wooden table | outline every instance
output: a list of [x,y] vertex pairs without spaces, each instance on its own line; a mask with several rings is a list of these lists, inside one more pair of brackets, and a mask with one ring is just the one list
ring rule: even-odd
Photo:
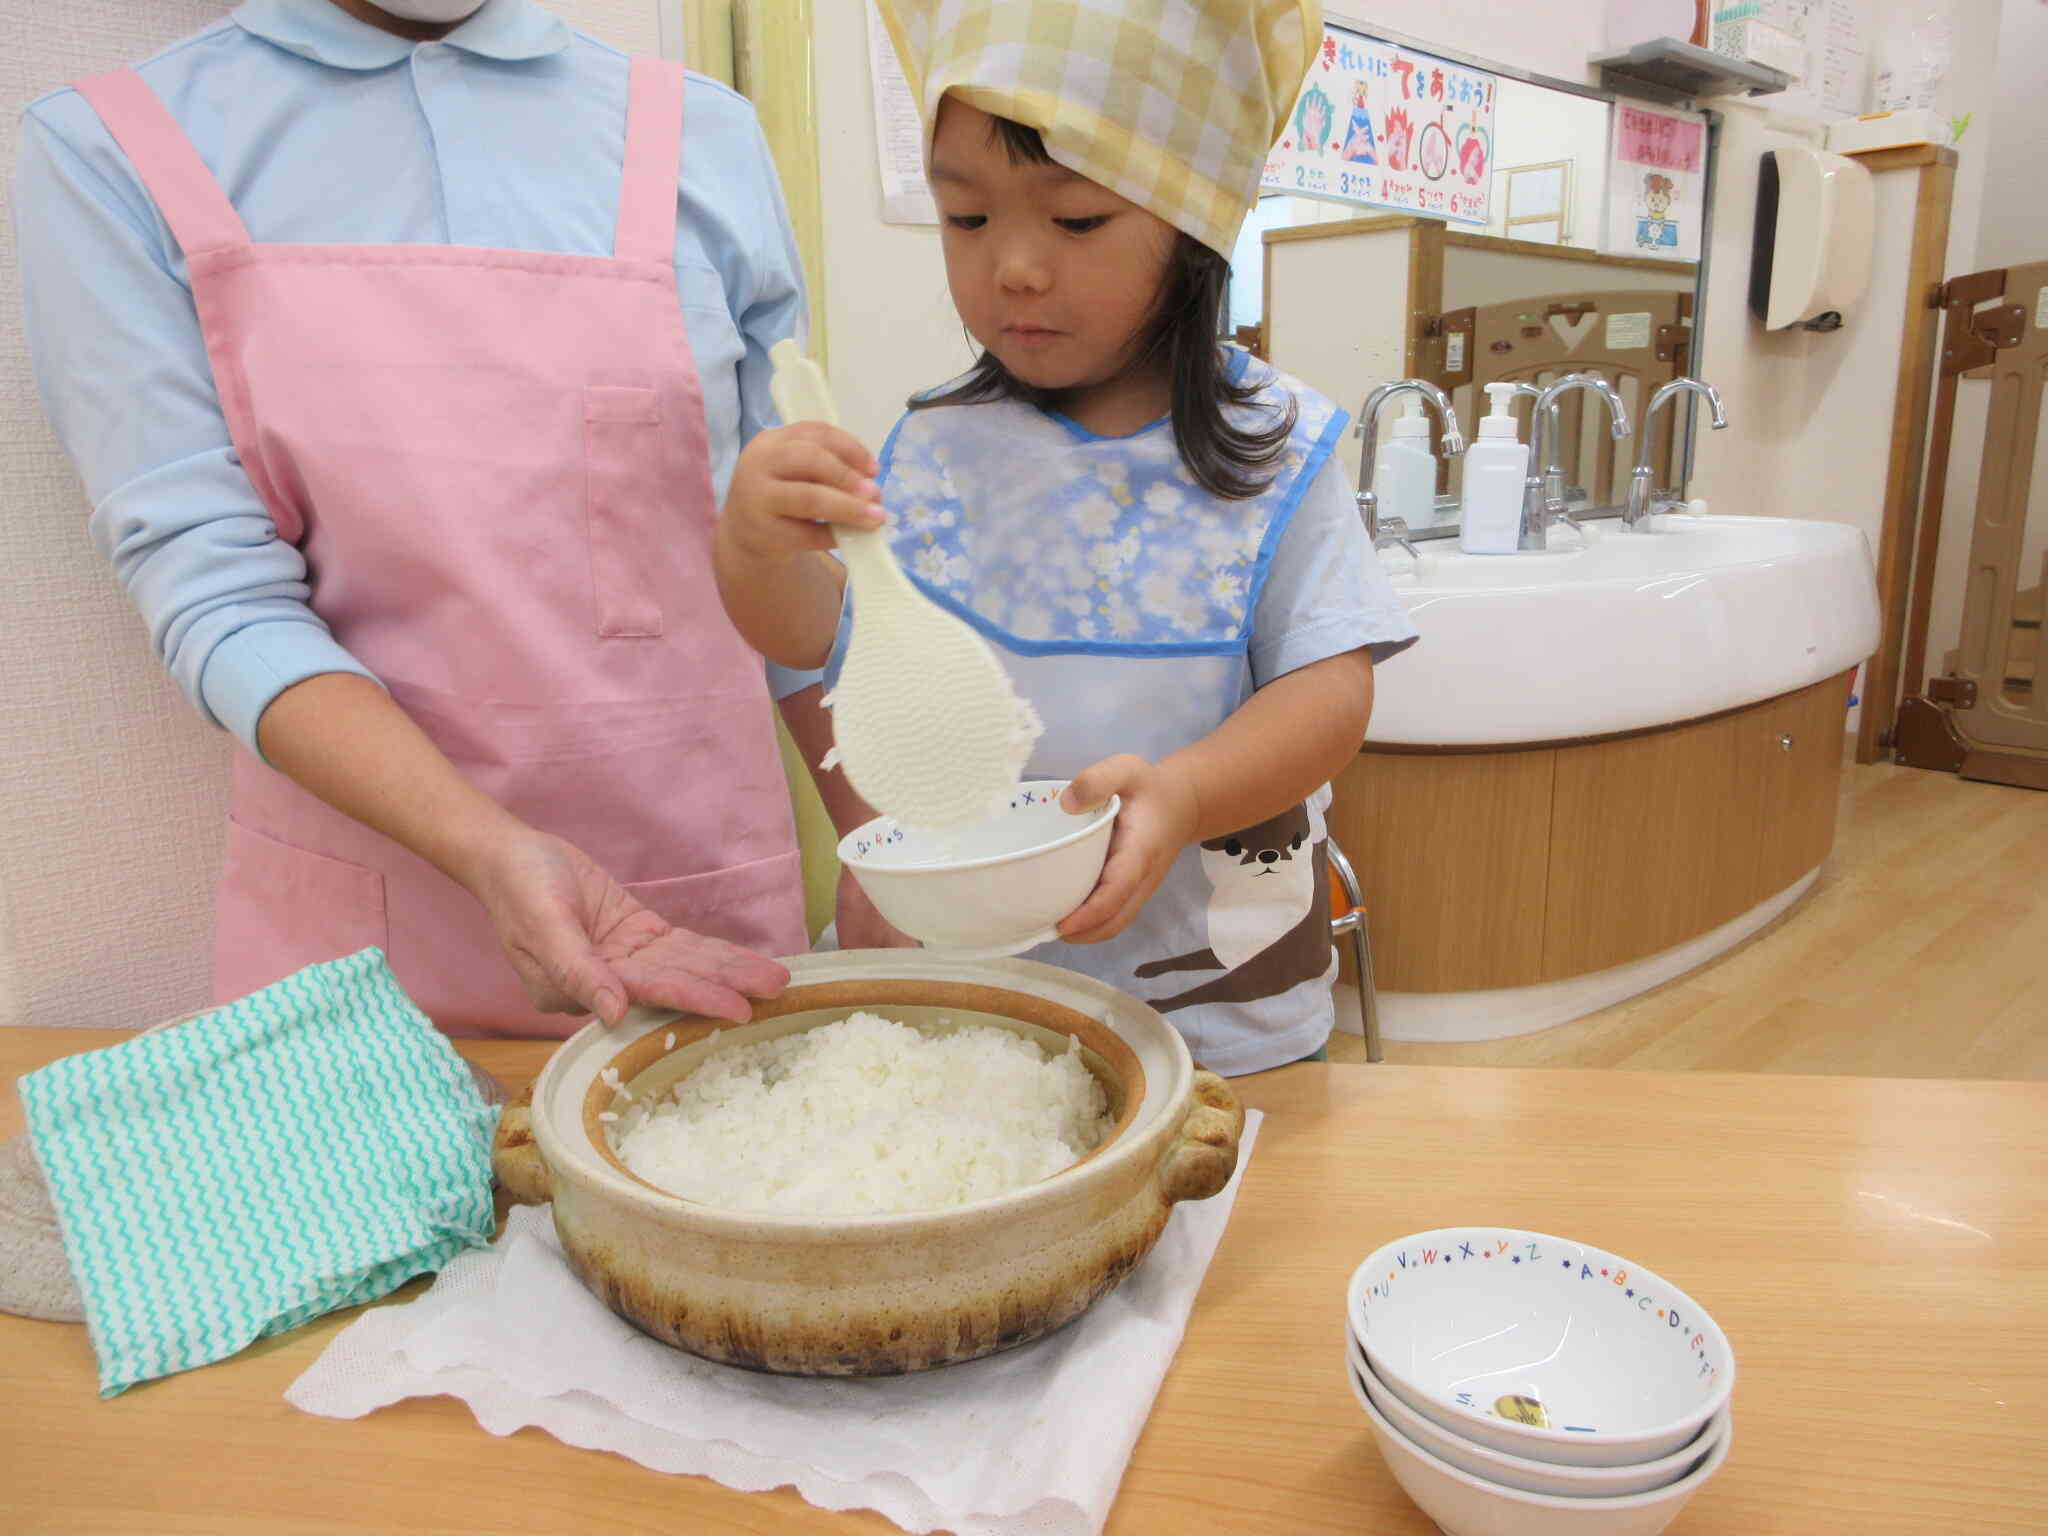
[[[1381,1241],[1438,1225],[1496,1223],[1583,1238],[1662,1272],[1714,1312],[1739,1358],[1734,1456],[1673,1528],[1681,1535],[2048,1531],[2048,1084],[1903,1081],[1780,1076],[1300,1065],[1237,1083],[1245,1100],[1268,1115],[1234,1215],[1121,1490],[1110,1532],[1431,1533],[1384,1468],[1340,1372],[1342,1297],[1351,1268]],[[225,1362],[98,1401],[85,1330],[0,1316],[0,1531],[35,1532],[263,1533],[893,1531],[878,1515],[822,1513],[787,1491],[755,1496],[564,1446],[536,1430],[496,1439],[452,1399],[411,1400],[353,1422],[302,1416],[280,1397],[348,1318],[328,1318]],[[0,1078],[119,1037],[105,1032],[0,1029]],[[508,1084],[525,1081],[550,1047],[505,1041],[464,1047]],[[21,1130],[18,1096],[0,1101],[0,1138]]]

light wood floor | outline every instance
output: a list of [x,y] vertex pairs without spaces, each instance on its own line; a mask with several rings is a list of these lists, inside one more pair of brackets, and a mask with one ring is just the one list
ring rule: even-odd
[[[1394,1063],[1779,1072],[1938,1078],[2048,1079],[2048,793],[1968,782],[1942,773],[1852,762],[1846,765],[1836,847],[1811,892],[1780,919],[1722,957],[1643,995],[1567,1024],[1519,1038],[1465,1044],[1386,1043],[1385,1058]],[[1364,1061],[1363,1039],[1340,1031],[1331,1042],[1332,1060]]]

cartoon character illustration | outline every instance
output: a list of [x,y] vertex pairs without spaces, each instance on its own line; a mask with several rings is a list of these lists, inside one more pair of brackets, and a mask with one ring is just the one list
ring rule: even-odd
[[1679,226],[1667,216],[1675,198],[1676,186],[1671,177],[1657,173],[1645,175],[1643,205],[1645,216],[1638,219],[1636,241],[1639,249],[1676,248],[1679,242]]
[[1378,147],[1367,104],[1367,84],[1362,78],[1354,84],[1352,110],[1339,158],[1347,162],[1371,165],[1378,164]]
[[1489,142],[1485,131],[1467,123],[1460,131],[1457,147],[1458,168],[1463,179],[1468,185],[1477,186],[1483,182],[1487,174],[1489,162]]
[[1323,153],[1334,118],[1334,108],[1330,99],[1318,85],[1312,84],[1302,93],[1295,110],[1294,119],[1298,144],[1303,153]]
[[1418,138],[1417,158],[1423,174],[1431,181],[1440,180],[1449,169],[1451,158],[1451,139],[1440,117],[1438,121],[1425,125]]
[[1326,839],[1321,813],[1302,803],[1260,825],[1200,844],[1201,865],[1213,888],[1207,910],[1208,947],[1184,955],[1144,963],[1135,969],[1139,980],[1181,971],[1214,971],[1222,973],[1166,998],[1147,1000],[1161,1013],[1210,1002],[1248,1002],[1278,995],[1325,974],[1331,954]]
[[1410,157],[1414,136],[1414,126],[1405,107],[1400,107],[1387,115],[1382,142],[1382,151],[1385,165],[1392,171],[1400,172],[1410,169]]

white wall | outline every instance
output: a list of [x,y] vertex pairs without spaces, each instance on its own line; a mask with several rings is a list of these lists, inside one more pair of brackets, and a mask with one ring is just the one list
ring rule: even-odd
[[1509,171],[1517,166],[1564,160],[1571,162],[1569,219],[1561,243],[1595,250],[1600,246],[1603,234],[1610,109],[1607,103],[1503,78],[1497,95],[1495,121],[1495,163],[1490,221],[1485,233],[1527,239],[1526,234],[1507,229]]
[[[226,743],[187,707],[150,651],[144,628],[86,537],[87,505],[42,416],[22,335],[12,219],[0,225],[0,440],[4,440],[6,515],[0,526],[0,726],[0,779],[8,789],[0,846],[0,1024],[145,1025],[204,1003],[212,883],[219,864]],[[21,108],[63,81],[152,52],[177,35],[211,21],[228,7],[213,0],[182,0],[144,8],[114,0],[50,9],[19,0],[0,9],[9,45],[0,52],[0,151],[11,178]]]
[[[1879,176],[1878,237],[1868,299],[1842,330],[1831,334],[1767,333],[1748,315],[1746,295],[1758,161],[1765,148],[1817,142],[1817,125],[1773,111],[1768,97],[1752,102],[1724,102],[1700,371],[1727,395],[1731,426],[1723,433],[1699,433],[1693,494],[1748,510],[1849,522],[1865,529],[1875,549],[1882,521],[1883,470],[1893,411],[1915,172]],[[2040,138],[2006,137],[2004,119],[2048,57],[2004,61],[2011,78],[1999,85],[2002,53],[1998,0],[1945,0],[1953,25],[1957,104],[1974,118],[1960,146],[1944,273],[1973,271],[1986,200],[1987,172],[1994,155],[2025,154]],[[1943,547],[1930,653],[1936,660],[1959,626],[1961,567],[1956,534]],[[1944,4],[1942,0],[1884,0],[1879,25],[1900,10]],[[2031,184],[2016,167],[2000,172],[2008,197]],[[1951,487],[1949,528],[1975,493],[1973,479],[1959,502]],[[2007,9],[2040,9],[2040,0],[2007,0]]]
[[1982,150],[1985,172],[1975,259],[1982,268],[2048,259],[2048,199],[2038,182],[2042,150],[2048,146],[2048,90],[2043,89],[2043,74],[2048,71],[2048,5],[2041,0],[2006,0],[2000,11],[1997,33],[1994,118],[1996,131]]
[[1530,72],[1561,79],[1593,83],[1585,61],[1604,50],[1604,6],[1594,0],[1531,0],[1521,5],[1504,5],[1495,0],[1445,0],[1426,8],[1385,0],[1324,0],[1325,20],[1380,36],[1395,32],[1425,46],[1431,42],[1484,59],[1511,63]]
[[814,86],[818,108],[828,366],[840,413],[847,427],[878,449],[909,394],[944,381],[970,365],[975,355],[949,299],[937,227],[890,225],[880,221],[881,185],[876,149],[864,0],[830,0],[814,6]]
[[[2048,94],[2040,86],[2048,64],[2048,5],[2038,0],[2005,0],[1999,19],[1993,76],[1995,133],[1978,149],[1983,171],[1974,252],[1950,265],[1951,275],[2048,260],[2048,198],[2038,189],[2039,157],[2048,140]],[[1928,655],[1930,672],[1944,669],[1946,653],[1959,643],[1970,540],[1990,383],[1966,379],[1959,381],[1950,472],[1946,481],[1943,527],[1930,619]],[[2048,441],[2037,445],[2021,587],[2030,586],[2041,577],[2042,552],[2048,545]],[[1966,157],[1979,126],[1974,122],[1963,142]],[[2032,310],[2033,293],[2015,296]],[[1922,680],[1908,678],[1905,685],[1916,688]]]

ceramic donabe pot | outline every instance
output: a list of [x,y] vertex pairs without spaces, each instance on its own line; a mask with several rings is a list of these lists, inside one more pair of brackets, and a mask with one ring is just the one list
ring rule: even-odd
[[[499,1125],[493,1165],[509,1193],[528,1204],[552,1200],[556,1231],[580,1278],[611,1308],[649,1334],[704,1358],[768,1372],[836,1376],[894,1375],[972,1359],[1036,1339],[1078,1316],[1137,1264],[1156,1242],[1176,1201],[1208,1198],[1226,1186],[1235,1168],[1244,1111],[1222,1079],[1195,1067],[1179,1034],[1154,1010],[1092,979],[1031,961],[952,961],[913,950],[819,954],[794,960],[790,988],[743,1027],[639,1012],[616,1030],[593,1024],[565,1043]],[[607,1067],[637,1096],[664,1091],[706,1057],[715,1027],[721,1048],[822,1026],[860,1009],[921,1026],[996,1023],[1060,1051],[1077,1035],[1087,1064],[1104,1084],[1117,1122],[1105,1144],[1072,1168],[1007,1194],[940,1211],[851,1218],[792,1217],[722,1209],[667,1194],[628,1172],[610,1151],[599,1114],[615,1107]]]

